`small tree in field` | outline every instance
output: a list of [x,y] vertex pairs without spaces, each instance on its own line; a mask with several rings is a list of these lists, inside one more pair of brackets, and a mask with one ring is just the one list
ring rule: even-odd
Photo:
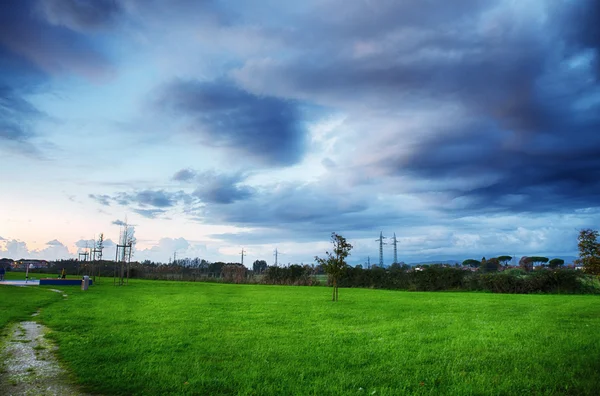
[[597,240],[599,234],[597,230],[588,229],[584,229],[580,231],[578,238],[578,245],[580,257],[577,262],[582,264],[586,273],[597,275],[600,275],[600,244]]
[[350,254],[350,250],[354,247],[343,237],[334,232],[331,235],[331,242],[333,246],[333,252],[326,251],[326,258],[320,258],[315,255],[315,261],[321,266],[331,279],[333,284],[333,292],[332,301],[338,301],[338,282],[339,278],[343,273],[347,265],[345,260]]

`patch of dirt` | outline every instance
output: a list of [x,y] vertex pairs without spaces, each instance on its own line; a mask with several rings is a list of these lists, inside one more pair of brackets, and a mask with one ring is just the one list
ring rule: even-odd
[[46,327],[33,321],[26,321],[14,325],[9,329],[8,338],[0,353],[0,394],[9,396],[24,395],[64,396],[85,395],[81,392],[71,383],[67,373],[59,364],[54,354],[57,347],[43,335],[49,331]]

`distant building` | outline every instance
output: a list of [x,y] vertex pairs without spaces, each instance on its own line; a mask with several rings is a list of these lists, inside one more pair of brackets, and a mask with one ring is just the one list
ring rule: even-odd
[[13,263],[13,268],[16,269],[20,269],[25,270],[26,268],[33,269],[47,269],[49,266],[49,262],[45,260],[29,259],[22,259],[18,260]]
[[14,260],[6,258],[2,258],[1,260],[0,258],[0,267],[8,268],[10,267],[11,269],[14,265]]

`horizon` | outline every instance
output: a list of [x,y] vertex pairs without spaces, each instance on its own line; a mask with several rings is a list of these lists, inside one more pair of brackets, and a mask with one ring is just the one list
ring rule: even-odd
[[[464,0],[427,6],[420,2],[314,0],[295,5],[264,0],[249,4],[237,0],[218,2],[119,0],[8,0],[0,19],[0,257],[58,259],[75,257],[103,232],[109,258],[123,221],[135,225],[136,259],[166,262],[172,257],[200,257],[210,261],[239,262],[242,248],[248,263],[263,259],[271,265],[275,248],[282,262],[310,263],[330,249],[330,232],[338,232],[354,245],[349,263],[379,262],[378,234],[398,238],[398,261],[411,262],[509,256],[577,257],[577,231],[600,225],[600,26],[600,2],[592,0],[573,2]],[[386,245],[384,264],[393,262],[392,247]]]

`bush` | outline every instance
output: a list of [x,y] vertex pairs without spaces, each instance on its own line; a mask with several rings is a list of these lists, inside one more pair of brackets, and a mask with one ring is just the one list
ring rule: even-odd
[[518,293],[522,294],[539,293],[591,293],[596,292],[591,288],[587,286],[584,280],[586,276],[579,271],[568,269],[559,269],[555,270],[541,269],[523,276],[524,270],[508,271],[496,274],[477,274],[472,276],[469,283],[469,289],[474,290],[489,291],[495,293]]
[[395,289],[417,291],[433,291],[456,290],[486,291],[496,293],[517,293],[521,294],[538,293],[596,293],[599,289],[596,283],[587,281],[588,276],[579,271],[571,269],[558,269],[554,270],[543,268],[530,272],[521,268],[513,269],[502,272],[473,272],[458,268],[439,265],[431,265],[413,269],[409,267],[394,267],[386,269],[377,267],[370,269],[348,267],[339,281],[340,287],[353,287]]

